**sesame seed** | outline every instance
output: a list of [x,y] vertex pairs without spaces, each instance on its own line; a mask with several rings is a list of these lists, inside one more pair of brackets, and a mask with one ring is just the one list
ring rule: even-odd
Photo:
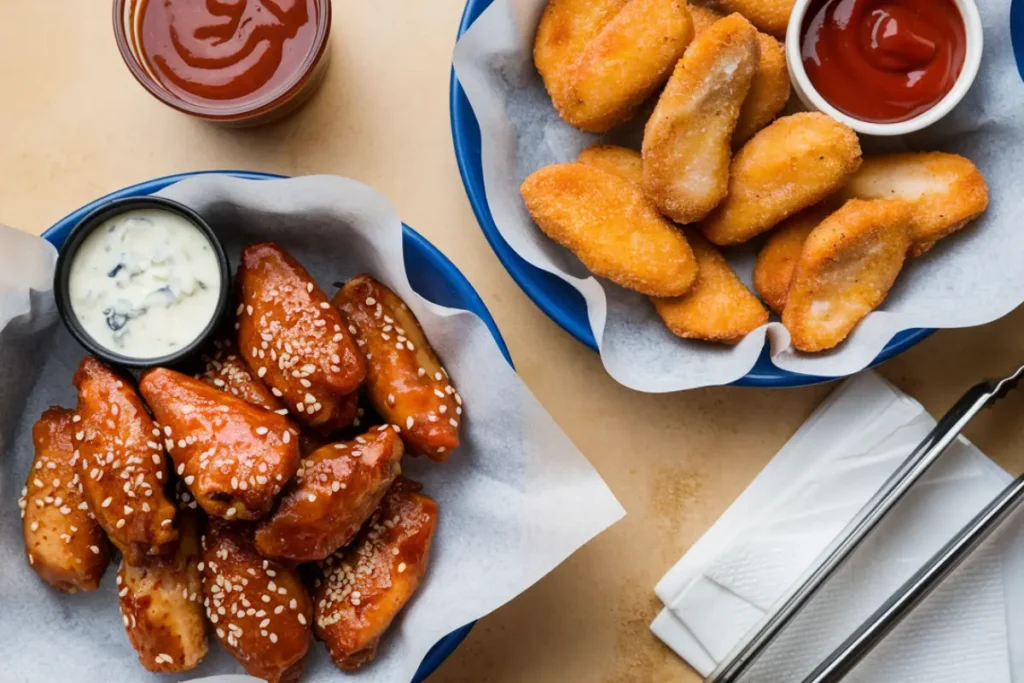
[[308,493],[308,498],[309,502],[315,502],[316,498],[317,498],[315,494],[311,493],[309,495]]
[[195,476],[193,475],[189,475],[184,478],[184,483],[189,486],[193,484],[195,480]]
[[125,523],[125,521],[123,518],[118,520],[115,526],[119,529],[124,527]]
[[376,300],[372,297],[367,297],[365,301],[366,305],[369,306],[373,306],[376,304]]
[[278,639],[277,635],[274,633],[269,633],[269,638],[272,643],[276,643]]
[[257,375],[259,378],[263,378],[266,374],[267,371],[265,367],[260,367],[257,371]]
[[72,418],[72,421],[73,423],[77,423],[81,421],[81,417],[79,415],[75,414]]
[[405,427],[407,430],[412,428],[414,423],[414,418],[411,416],[407,416]]
[[402,573],[406,570],[407,566],[406,563],[403,562],[399,564],[397,569],[398,573]]
[[306,619],[304,615],[300,613],[300,614],[297,615],[297,619],[300,624],[302,625],[306,625]]
[[232,507],[227,510],[225,514],[226,518],[230,518],[236,515],[236,509]]
[[37,531],[39,527],[39,523],[37,521],[33,521],[30,526],[30,527],[33,532]]
[[259,426],[261,427],[257,427],[255,431],[259,435],[264,435],[268,433],[268,428],[264,426]]
[[245,310],[248,315],[252,315],[254,311],[254,309],[252,305],[247,305]]
[[283,393],[275,387],[271,387],[271,391],[274,396],[279,398],[283,396]]
[[90,547],[89,545],[89,550],[94,554],[95,554],[99,555],[100,551],[99,547],[95,545],[91,545]]
[[164,426],[164,434],[169,438],[172,434],[172,430],[170,426]]
[[188,445],[186,441],[184,439],[180,439],[177,443],[178,448],[184,448]]
[[308,293],[312,293],[314,286],[312,282],[308,282],[310,283],[307,283],[306,288]]
[[103,508],[107,508],[112,502],[112,497],[108,496],[107,498],[102,501],[101,506]]
[[287,430],[282,433],[282,439],[283,443],[287,444],[290,442],[291,438],[290,431]]
[[457,428],[459,425],[458,420],[457,422],[454,418],[450,418],[452,419],[449,419],[449,424],[453,427]]
[[173,523],[173,519],[166,519],[161,522],[161,526],[163,527],[167,527],[169,526]]

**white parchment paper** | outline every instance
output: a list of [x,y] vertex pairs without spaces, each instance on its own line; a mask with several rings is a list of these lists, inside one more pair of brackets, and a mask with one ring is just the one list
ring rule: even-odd
[[[491,612],[530,586],[625,513],[600,477],[528,391],[504,359],[483,322],[472,313],[437,306],[416,295],[409,284],[403,259],[401,222],[391,205],[380,194],[352,180],[323,176],[262,182],[208,175],[186,180],[159,193],[195,208],[219,233],[235,266],[241,247],[254,241],[276,240],[300,260],[330,295],[333,283],[361,272],[372,273],[408,301],[443,360],[466,403],[462,447],[443,465],[406,457],[402,468],[439,502],[440,518],[432,549],[431,566],[417,595],[393,626],[373,664],[356,674],[340,674],[318,642],[311,645],[304,681],[408,682],[431,646],[448,633]],[[241,667],[211,638],[210,653],[197,671],[177,676],[149,674],[139,665],[121,624],[112,565],[96,593],[65,596],[47,587],[25,561],[17,500],[32,460],[31,425],[49,404],[75,405],[72,375],[83,353],[57,319],[50,288],[55,260],[55,250],[43,240],[0,226],[0,572],[0,681],[97,683],[182,680],[216,674],[242,673]]]
[[[454,56],[454,68],[480,123],[484,181],[488,203],[499,231],[513,249],[528,262],[565,280],[585,297],[591,326],[607,371],[621,384],[640,391],[665,392],[728,383],[744,376],[755,363],[767,337],[771,343],[773,362],[782,369],[813,375],[844,376],[864,369],[899,331],[916,328],[952,328],[979,325],[1001,317],[1024,301],[1024,239],[1019,235],[1024,203],[1019,144],[1024,137],[1024,87],[1010,45],[1009,0],[977,0],[986,32],[983,62],[976,84],[955,111],[933,128],[899,140],[861,140],[867,151],[942,150],[965,155],[979,166],[989,183],[991,202],[987,213],[971,227],[941,242],[929,255],[909,263],[883,307],[867,317],[839,349],[815,355],[796,353],[782,324],[774,321],[753,332],[734,348],[675,338],[664,326],[645,297],[590,275],[573,255],[546,237],[532,222],[517,189],[528,174],[547,164],[575,160],[580,150],[602,139],[564,124],[554,110],[531,58],[535,28],[547,0],[495,0],[458,42]],[[638,148],[648,108],[604,140]],[[749,285],[757,243],[726,252],[735,269]]]

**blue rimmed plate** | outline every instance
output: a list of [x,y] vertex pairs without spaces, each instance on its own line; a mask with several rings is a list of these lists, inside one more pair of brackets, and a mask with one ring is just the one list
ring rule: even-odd
[[[584,298],[573,287],[556,276],[533,266],[520,257],[503,239],[492,217],[485,192],[481,157],[481,139],[478,121],[453,69],[450,87],[450,108],[452,132],[457,160],[466,191],[475,214],[488,242],[508,272],[535,304],[567,332],[594,350],[599,349],[589,324]],[[780,369],[771,362],[767,342],[757,362],[748,374],[733,384],[740,386],[773,387],[796,387],[830,381],[836,378],[800,374]],[[931,334],[932,329],[913,329],[897,334],[870,365],[875,366],[913,346]],[[468,0],[458,31],[459,38],[494,0]]]
[[[405,264],[411,285],[421,295],[439,305],[471,311],[484,321],[505,358],[511,366],[510,355],[495,322],[479,296],[461,272],[434,246],[410,227],[403,225]],[[157,178],[121,189],[85,205],[63,218],[44,233],[43,237],[59,248],[75,225],[86,215],[103,204],[115,199],[153,194],[181,180],[194,176],[215,173],[246,179],[266,180],[284,177],[265,173],[238,171],[207,171],[180,174]],[[436,643],[423,660],[413,680],[417,683],[424,680],[456,649],[474,625],[469,624],[445,636]]]

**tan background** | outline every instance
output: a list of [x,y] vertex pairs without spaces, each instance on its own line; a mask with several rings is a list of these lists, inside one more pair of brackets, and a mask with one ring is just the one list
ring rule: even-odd
[[[598,357],[550,322],[511,281],[483,238],[464,193],[452,149],[447,106],[451,52],[464,0],[334,0],[333,63],[324,88],[299,115],[272,127],[248,131],[224,130],[190,119],[159,104],[135,83],[122,63],[112,37],[109,0],[1,1],[0,6],[0,221],[37,234],[75,208],[107,192],[152,177],[189,170],[231,168],[292,174],[335,173],[364,181],[390,197],[406,220],[448,255],[475,285],[502,329],[520,374],[562,427],[600,471],[629,513],[626,519],[595,540],[524,595],[480,622],[464,644],[430,680],[442,683],[698,681],[698,677],[651,636],[646,626],[660,608],[652,586],[736,497],[829,390],[825,387],[780,391],[717,388],[665,396],[644,396],[619,387],[604,374]],[[1024,315],[1019,311],[1000,322],[972,330],[940,332],[883,368],[882,373],[935,412],[945,410],[967,386],[984,376],[1004,373],[1024,360],[1019,336],[1024,330]],[[1024,398],[1017,393],[973,424],[967,434],[1016,474],[1024,467],[1019,416]]]

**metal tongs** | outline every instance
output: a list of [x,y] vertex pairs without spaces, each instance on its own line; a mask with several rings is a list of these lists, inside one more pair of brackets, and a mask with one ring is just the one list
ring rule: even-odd
[[[1007,378],[984,382],[973,387],[947,412],[933,429],[858,513],[823,553],[824,560],[810,570],[782,597],[749,635],[745,637],[712,673],[705,679],[705,683],[734,683],[740,678],[905,494],[937,460],[970,421],[983,409],[995,403],[1016,387],[1024,373],[1023,366]],[[1024,500],[1024,476],[1010,485],[861,626],[806,679],[803,683],[832,683],[840,680],[935,587]]]

